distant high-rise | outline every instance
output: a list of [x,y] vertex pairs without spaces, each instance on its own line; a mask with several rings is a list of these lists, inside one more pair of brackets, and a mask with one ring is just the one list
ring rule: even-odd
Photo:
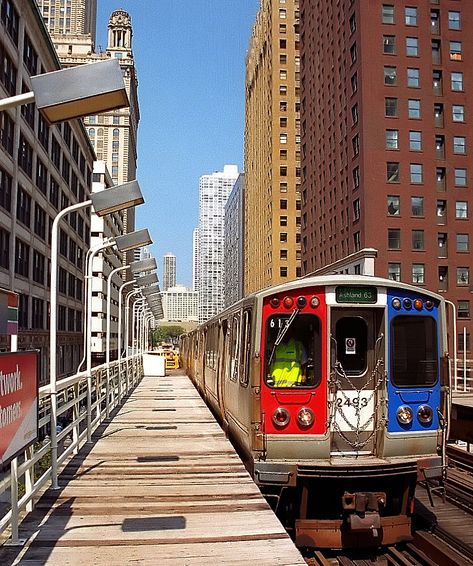
[[245,185],[244,280],[245,294],[273,285],[295,279],[300,273],[300,163],[299,80],[299,0],[261,0],[248,52],[246,65],[245,106]]
[[192,288],[195,292],[198,288],[199,261],[200,258],[199,255],[199,229],[195,228],[193,231],[193,248],[192,271]]
[[167,291],[171,287],[176,287],[176,256],[171,253],[166,253],[163,258],[163,291]]
[[471,73],[471,38],[473,31],[473,2],[469,0],[448,0],[401,2],[378,0],[301,0],[301,71],[302,173],[302,251],[303,273],[307,274],[349,256],[353,257],[352,273],[360,271],[359,258],[365,248],[378,249],[374,275],[419,285],[443,294],[457,306],[458,347],[465,352],[470,347],[473,266],[471,250],[473,241],[472,205],[473,168],[471,164],[472,132],[470,122],[473,112]]
[[197,292],[190,290],[183,286],[177,285],[169,288],[162,293],[162,300],[164,315],[164,320],[170,322],[188,322],[190,321],[197,322],[198,316],[198,307],[197,309],[198,299]]
[[95,45],[96,27],[97,0],[36,0],[42,14],[47,28],[52,36],[61,35],[81,35],[90,34],[92,40],[92,44]]
[[209,175],[205,175],[200,178],[199,189],[199,263],[198,286],[199,308],[199,323],[204,322],[221,311],[224,305],[224,207],[229,195],[238,176],[238,167],[234,165],[225,165],[223,172],[215,172]]
[[229,306],[241,299],[244,295],[244,223],[244,173],[241,173],[236,181],[225,206],[224,229],[224,297],[225,307]]

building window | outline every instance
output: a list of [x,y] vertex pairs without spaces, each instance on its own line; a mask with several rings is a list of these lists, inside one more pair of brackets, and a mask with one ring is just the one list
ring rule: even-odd
[[44,285],[45,269],[45,256],[36,250],[33,250],[33,280],[39,284]]
[[356,104],[352,107],[351,111],[352,117],[352,125],[356,125],[358,122],[359,117],[358,116],[358,104]]
[[358,231],[356,232],[355,232],[353,237],[354,245],[354,249],[355,251],[359,251],[361,248],[361,239],[360,232]]
[[407,86],[412,88],[416,88],[420,87],[420,73],[419,69],[415,68],[408,68],[407,71]]
[[418,38],[414,37],[406,37],[406,55],[409,56],[418,56],[419,52],[418,51]]
[[287,200],[285,199],[280,199],[280,209],[284,209],[283,210],[288,208],[287,204],[288,204]]
[[356,93],[357,89],[357,83],[358,85],[357,78],[357,73],[354,73],[351,77],[351,88],[352,94]]
[[280,277],[287,277],[288,273],[287,267],[280,267]]
[[287,226],[287,216],[280,216],[280,226]]
[[415,7],[406,7],[405,10],[405,24],[408,26],[417,26],[417,8]]
[[388,162],[387,165],[387,182],[390,183],[398,183],[400,180],[400,166],[399,162]]
[[419,217],[424,216],[424,197],[414,196],[412,197],[411,198],[411,212],[412,216],[414,216]]
[[353,155],[356,156],[359,154],[359,136],[357,133],[352,140]]
[[389,97],[385,98],[385,116],[388,117],[397,117],[398,115],[398,99],[396,98]]
[[468,252],[469,250],[469,234],[457,234],[456,237],[456,248],[457,252]]
[[456,11],[449,11],[448,14],[448,28],[451,30],[460,30],[461,28],[461,16],[460,12]]
[[20,134],[20,137],[18,149],[18,164],[29,177],[32,178],[33,164],[33,149],[27,141],[23,134]]
[[5,150],[7,151],[9,155],[13,156],[14,142],[14,122],[10,116],[7,112],[3,111],[4,112],[0,112],[0,143]]
[[388,229],[388,249],[394,250],[395,249],[400,249],[401,247],[401,233],[400,229]]
[[355,189],[359,188],[360,184],[360,179],[359,168],[358,166],[353,169],[352,173],[354,188]]
[[453,141],[453,152],[456,154],[465,154],[466,152],[466,138],[462,136],[454,136]]
[[409,149],[412,151],[421,151],[422,149],[422,133],[419,131],[410,131],[409,134]]
[[455,206],[455,215],[456,219],[467,219],[468,217],[468,203],[465,201],[456,201]]
[[280,143],[282,144],[286,144],[287,142],[287,134],[283,133],[281,134],[280,135]]
[[355,42],[351,47],[350,50],[351,63],[353,64],[356,62],[357,58],[357,47]]
[[395,150],[399,149],[399,130],[389,129],[385,131],[385,143],[386,149],[391,150]]
[[418,184],[423,183],[423,166],[420,164],[410,164],[410,182],[413,184]]
[[450,41],[449,44],[449,50],[450,60],[457,61],[462,61],[462,43],[459,41]]
[[283,243],[288,241],[288,238],[287,233],[282,232],[284,233],[280,233],[280,242],[282,242]]
[[0,167],[0,206],[5,210],[9,212],[11,211],[11,205],[12,183],[12,177],[4,170]]
[[385,24],[394,24],[395,22],[395,14],[394,5],[389,5],[383,4],[382,9],[382,23]]
[[25,277],[29,277],[29,259],[30,247],[20,239],[16,238],[15,245],[15,274],[21,275]]
[[360,210],[360,199],[356,199],[353,203],[353,207],[354,221],[358,221],[360,218],[361,211]]
[[413,264],[412,267],[412,283],[417,284],[424,284],[425,282],[425,265],[423,264]]
[[468,300],[460,300],[458,301],[458,305],[457,312],[458,318],[470,318],[470,301]]
[[463,73],[461,72],[452,72],[451,75],[451,90],[454,91],[463,91]]
[[387,85],[396,85],[397,83],[397,71],[396,67],[390,66],[384,66],[384,84]]
[[0,267],[7,269],[9,269],[10,263],[9,249],[10,247],[10,235],[7,231],[0,227]]
[[395,54],[396,52],[396,37],[392,35],[384,35],[383,38],[383,53],[386,54]]
[[455,178],[455,186],[459,187],[463,187],[467,186],[467,170],[463,168],[455,168],[454,172]]
[[469,267],[458,267],[456,270],[457,281],[457,285],[462,286],[468,285],[469,283]]
[[388,263],[388,278],[391,280],[396,281],[400,281],[401,279],[401,264],[399,263]]
[[389,216],[396,216],[400,215],[400,196],[396,195],[388,195],[387,200],[387,211]]
[[23,188],[19,187],[18,189],[17,202],[17,219],[28,228],[30,228],[31,218],[31,197]]
[[420,119],[421,117],[421,105],[420,100],[414,99],[409,99],[408,102],[408,117],[411,119]]
[[452,120],[455,122],[464,122],[465,120],[465,109],[464,105],[453,105],[452,108]]
[[415,250],[423,250],[425,249],[424,242],[424,231],[422,230],[412,230],[412,249]]

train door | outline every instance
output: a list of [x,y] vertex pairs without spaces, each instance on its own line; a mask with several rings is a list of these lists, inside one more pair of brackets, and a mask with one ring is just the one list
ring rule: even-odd
[[219,325],[218,347],[219,357],[217,364],[217,373],[216,377],[217,381],[217,386],[218,404],[220,412],[225,423],[226,422],[225,409],[225,401],[224,397],[225,389],[225,377],[228,371],[230,342],[228,338],[229,327],[228,326],[228,319],[222,319]]
[[331,313],[331,358],[330,393],[330,416],[331,452],[332,456],[375,454],[378,419],[378,405],[382,396],[380,389],[383,383],[384,367],[384,360],[382,320],[382,309],[360,309],[334,308]]

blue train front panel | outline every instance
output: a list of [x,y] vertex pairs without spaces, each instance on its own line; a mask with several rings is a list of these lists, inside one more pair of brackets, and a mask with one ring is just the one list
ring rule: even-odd
[[439,428],[438,411],[440,407],[440,337],[439,302],[431,297],[407,289],[387,289],[388,312],[388,433],[406,433],[433,432]]

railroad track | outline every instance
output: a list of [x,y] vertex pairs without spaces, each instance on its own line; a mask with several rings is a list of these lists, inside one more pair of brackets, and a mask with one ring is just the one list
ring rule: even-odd
[[447,477],[445,486],[447,498],[469,513],[473,513],[473,453],[451,446],[450,445],[447,449],[447,453],[449,465],[447,472]]
[[414,536],[414,540],[410,543],[388,547],[371,556],[363,556],[359,553],[324,551],[315,551],[310,558],[306,558],[307,564],[311,566],[471,566],[472,562],[469,558],[461,554],[443,540],[432,533],[418,532]]

